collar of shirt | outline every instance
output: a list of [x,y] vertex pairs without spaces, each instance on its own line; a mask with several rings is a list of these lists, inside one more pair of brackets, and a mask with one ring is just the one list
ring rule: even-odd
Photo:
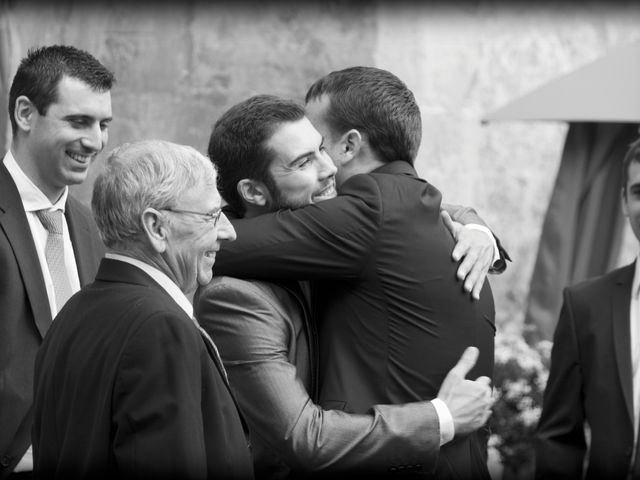
[[640,258],[636,257],[635,264],[635,268],[632,286],[632,291],[631,289],[633,299],[638,300],[640,295]]
[[106,253],[105,257],[111,259],[128,263],[142,270],[150,276],[157,282],[186,313],[193,320],[193,307],[187,298],[177,285],[164,273],[158,269],[144,262],[124,255],[112,253]]
[[9,150],[4,157],[3,162],[14,182],[20,195],[24,208],[26,212],[34,212],[40,210],[61,210],[64,214],[66,201],[68,194],[68,187],[64,187],[64,192],[56,202],[52,204],[46,196],[32,181],[21,168]]

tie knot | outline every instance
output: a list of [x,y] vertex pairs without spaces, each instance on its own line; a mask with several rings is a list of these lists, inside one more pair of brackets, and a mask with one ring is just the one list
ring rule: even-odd
[[37,210],[36,213],[41,222],[48,232],[52,234],[62,234],[62,210],[56,210],[52,211],[48,210]]

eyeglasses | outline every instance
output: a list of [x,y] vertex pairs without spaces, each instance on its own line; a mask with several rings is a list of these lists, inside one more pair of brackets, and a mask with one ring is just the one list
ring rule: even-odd
[[205,221],[209,223],[213,223],[213,226],[216,227],[220,217],[223,213],[221,209],[220,209],[214,213],[206,213],[187,210],[171,208],[165,208],[161,210],[169,211],[174,213],[183,214],[190,214],[205,217]]

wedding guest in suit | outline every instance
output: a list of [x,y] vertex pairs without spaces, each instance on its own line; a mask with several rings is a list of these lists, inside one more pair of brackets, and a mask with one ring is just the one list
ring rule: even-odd
[[[468,353],[432,402],[423,401],[400,405],[378,405],[359,415],[336,410],[324,410],[313,401],[317,398],[318,364],[317,335],[304,293],[305,286],[294,280],[269,282],[219,276],[199,290],[195,304],[196,318],[216,341],[229,372],[230,382],[250,426],[257,478],[307,478],[310,473],[329,477],[362,475],[371,478],[415,470],[432,470],[442,438],[436,407],[450,410],[457,435],[467,434],[484,424],[491,404],[487,378],[474,382],[462,379],[474,363]],[[290,208],[335,197],[335,166],[325,151],[321,136],[304,115],[304,107],[291,101],[268,95],[259,95],[233,106],[216,122],[209,145],[209,156],[217,165],[226,199],[233,207],[234,217],[252,218],[279,209]]]
[[33,467],[31,446],[33,371],[36,353],[54,317],[69,296],[94,278],[104,248],[89,211],[69,194],[68,186],[83,182],[96,155],[101,152],[107,141],[108,126],[112,116],[110,90],[114,82],[114,75],[89,53],[70,46],[54,45],[30,50],[17,69],[9,92],[9,114],[13,133],[11,146],[0,165],[0,269],[5,280],[0,282],[0,478],[30,477]]
[[144,141],[122,145],[108,156],[104,172],[96,179],[92,200],[93,213],[108,251],[93,282],[71,298],[58,314],[36,357],[33,434],[35,474],[41,478],[253,479],[252,464],[245,426],[230,390],[215,345],[193,318],[192,297],[198,285],[207,285],[220,243],[235,240],[235,231],[221,211],[215,169],[209,160],[192,148],[161,141]]
[[[600,276],[565,288],[563,304],[555,332],[549,376],[536,438],[536,478],[640,479],[640,461],[638,437],[640,405],[640,265],[637,259],[633,263]],[[636,238],[640,240],[640,138],[630,145],[623,162],[622,208]],[[584,432],[586,423],[591,434]]]
[[[443,379],[468,344],[480,347],[480,360],[470,375],[493,375],[494,306],[490,286],[485,282],[475,301],[456,280],[457,264],[450,259],[455,242],[440,217],[441,195],[437,189],[417,176],[413,164],[421,136],[420,111],[411,92],[397,77],[381,69],[356,67],[330,74],[314,84],[307,95],[306,114],[324,138],[324,145],[337,167],[338,197],[308,206],[264,214],[254,218],[236,220],[240,240],[220,257],[213,273],[250,278],[312,279],[312,314],[318,323],[320,360],[319,403],[324,408],[362,414],[375,404],[394,404],[436,398]],[[486,431],[481,436],[475,434],[455,439],[440,450],[436,473],[441,478],[489,477],[486,462]],[[281,168],[281,181],[286,181],[291,171]],[[268,202],[270,193],[266,187],[259,192]]]

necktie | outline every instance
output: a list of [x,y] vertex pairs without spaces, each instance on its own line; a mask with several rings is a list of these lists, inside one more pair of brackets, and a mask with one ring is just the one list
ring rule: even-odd
[[[62,223],[62,211],[58,210],[53,211],[43,210],[35,212],[48,233],[45,249],[45,256],[53,283],[55,294],[57,310],[59,311],[68,299],[73,293],[65,267],[63,234]],[[58,312],[52,312],[53,315]]]

